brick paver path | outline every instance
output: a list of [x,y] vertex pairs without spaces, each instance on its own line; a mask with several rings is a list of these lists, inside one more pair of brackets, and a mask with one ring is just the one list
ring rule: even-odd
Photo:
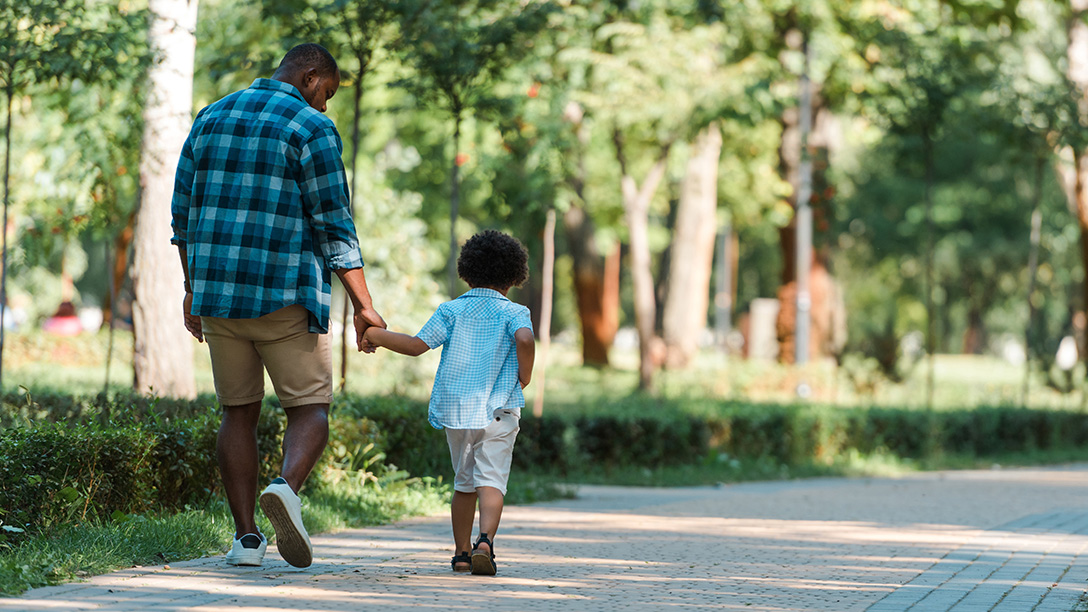
[[857,612],[950,611],[1069,612],[1076,607],[1088,584],[1088,465],[1060,468],[929,473],[894,479],[831,479],[672,489],[582,487],[578,499],[507,509],[496,544],[499,576],[481,577],[449,572],[448,520],[445,516],[410,520],[390,526],[354,530],[315,538],[315,564],[304,571],[288,567],[270,547],[264,568],[227,567],[220,557],[125,570],[83,582],[35,590],[15,599],[0,599],[0,610],[60,610],[258,612],[281,610],[357,611],[378,609],[599,610],[736,610]]

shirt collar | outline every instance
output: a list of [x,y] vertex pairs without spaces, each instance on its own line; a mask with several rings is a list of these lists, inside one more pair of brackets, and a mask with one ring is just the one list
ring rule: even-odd
[[249,88],[272,90],[292,95],[298,98],[304,102],[306,102],[301,93],[294,85],[273,79],[265,78],[256,78]]
[[505,300],[505,301],[509,301],[509,299],[496,290],[488,288],[473,288],[461,295],[458,299],[468,297],[474,297]]

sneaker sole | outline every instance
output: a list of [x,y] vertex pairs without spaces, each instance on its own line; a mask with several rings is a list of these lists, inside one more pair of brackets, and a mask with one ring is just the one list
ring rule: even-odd
[[298,529],[291,517],[283,501],[278,495],[271,493],[261,494],[260,501],[260,506],[275,530],[277,550],[286,562],[293,566],[301,568],[309,567],[312,563],[312,552],[309,542],[308,535]]
[[233,557],[227,556],[226,561],[229,565],[240,566],[262,566],[263,558],[264,554],[254,554],[250,555],[241,555]]

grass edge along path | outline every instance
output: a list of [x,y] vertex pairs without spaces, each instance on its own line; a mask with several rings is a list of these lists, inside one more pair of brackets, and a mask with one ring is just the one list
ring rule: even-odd
[[[110,520],[67,525],[48,533],[31,536],[17,546],[0,545],[0,596],[16,596],[32,588],[54,585],[133,566],[164,564],[223,553],[228,549],[234,526],[224,503],[218,502],[199,509],[190,508],[176,514],[115,516]],[[311,534],[330,533],[350,528],[385,524],[413,516],[434,514],[446,510],[450,495],[449,486],[435,480],[412,478],[378,486],[373,483],[363,485],[346,480],[304,495],[303,518]],[[273,535],[273,529],[260,514],[258,524],[264,533]]]

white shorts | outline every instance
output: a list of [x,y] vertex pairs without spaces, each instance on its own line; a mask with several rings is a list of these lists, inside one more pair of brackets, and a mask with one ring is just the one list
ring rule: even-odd
[[485,429],[445,429],[455,475],[454,480],[454,491],[466,493],[474,493],[477,487],[486,486],[498,489],[505,495],[510,472],[513,446],[519,431],[519,418],[511,410],[499,409],[494,412],[494,419]]

